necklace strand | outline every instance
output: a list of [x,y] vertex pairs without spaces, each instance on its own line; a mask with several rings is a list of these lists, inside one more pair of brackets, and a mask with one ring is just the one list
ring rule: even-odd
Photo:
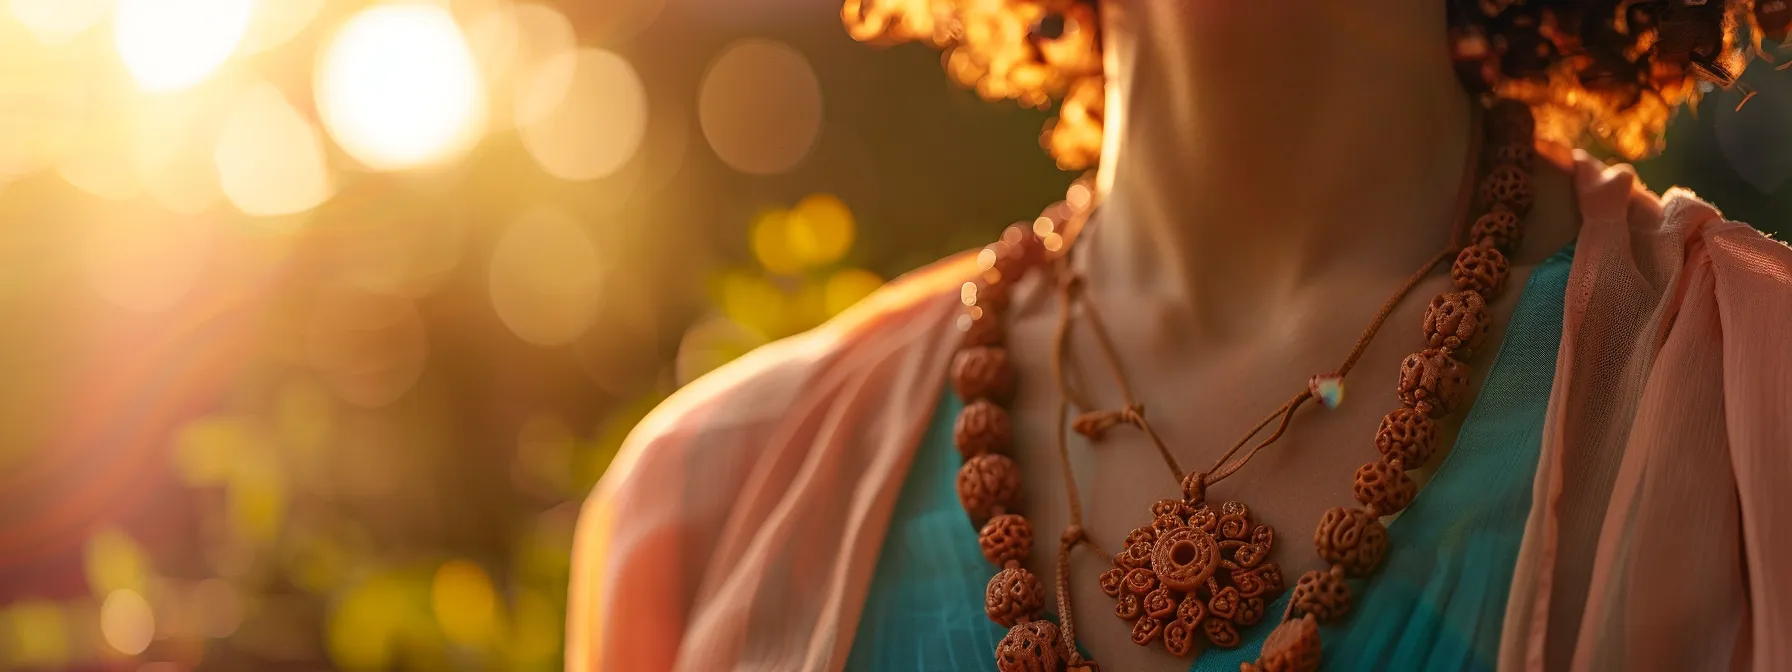
[[[1222,517],[1206,507],[1205,490],[1243,468],[1257,453],[1284,437],[1297,410],[1331,384],[1339,386],[1401,300],[1453,252],[1452,279],[1461,291],[1440,295],[1428,309],[1425,328],[1431,347],[1403,361],[1400,395],[1408,407],[1391,412],[1376,437],[1384,458],[1358,469],[1355,491],[1364,509],[1333,508],[1322,519],[1314,540],[1332,569],[1304,574],[1257,664],[1245,664],[1246,671],[1316,670],[1319,644],[1315,621],[1336,618],[1349,608],[1345,575],[1361,576],[1378,564],[1387,540],[1378,518],[1404,509],[1416,488],[1403,470],[1421,467],[1436,433],[1428,418],[1453,410],[1467,380],[1453,353],[1470,351],[1487,330],[1484,301],[1501,287],[1508,265],[1500,250],[1516,243],[1518,218],[1528,207],[1531,128],[1527,107],[1505,102],[1495,106],[1493,169],[1480,182],[1479,196],[1491,209],[1470,227],[1461,226],[1471,202],[1482,133],[1474,133],[1449,245],[1414,272],[1381,307],[1336,371],[1319,376],[1243,436],[1203,472],[1185,473],[1136,400],[1097,305],[1082,294],[1082,278],[1070,267],[1068,249],[1094,207],[1086,202],[1060,221],[1041,218],[1065,234],[1014,227],[981,255],[982,279],[965,285],[965,346],[952,362],[953,387],[968,402],[955,427],[955,442],[967,459],[958,476],[959,499],[975,520],[985,520],[978,537],[986,558],[1001,568],[986,590],[986,614],[1011,630],[996,650],[999,670],[1098,670],[1078,649],[1069,586],[1069,554],[1084,544],[1116,567],[1103,575],[1102,590],[1121,599],[1115,614],[1135,622],[1133,641],[1144,646],[1161,635],[1173,654],[1186,655],[1197,624],[1216,646],[1238,645],[1237,627],[1255,624],[1266,596],[1282,590],[1279,567],[1263,562],[1275,535],[1266,525],[1251,526],[1245,506],[1228,501]],[[1055,558],[1054,587],[1060,625],[1038,619],[1043,603],[1040,584],[1020,563],[1031,546],[1032,530],[1024,517],[1007,512],[1019,495],[1018,469],[1006,454],[1012,437],[1007,412],[999,405],[1013,393],[1013,377],[999,315],[1008,302],[1008,289],[1030,268],[1047,260],[1048,279],[1057,286],[1059,313],[1052,347],[1052,374],[1059,393],[1055,439],[1070,517]],[[1165,500],[1152,508],[1158,520],[1128,536],[1128,553],[1110,557],[1083,528],[1081,501],[1070,466],[1066,426],[1095,441],[1117,423],[1142,430],[1183,489],[1182,501]],[[1125,406],[1119,409],[1088,411],[1064,375],[1076,306],[1082,308]],[[1277,428],[1240,458],[1227,462],[1273,423]],[[1223,589],[1214,573],[1220,563],[1233,570]],[[1069,423],[1072,405],[1086,410]],[[1194,594],[1205,580],[1206,602]]]

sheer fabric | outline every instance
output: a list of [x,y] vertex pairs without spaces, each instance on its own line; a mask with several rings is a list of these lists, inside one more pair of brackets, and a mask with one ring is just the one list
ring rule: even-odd
[[[1776,572],[1792,551],[1792,353],[1792,250],[1722,216],[1685,191],[1658,198],[1636,186],[1633,175],[1577,155],[1583,224],[1565,298],[1564,329],[1526,531],[1513,579],[1499,658],[1500,669],[1792,669],[1792,582]],[[973,256],[961,255],[899,280],[827,326],[758,351],[677,393],[638,427],[585,505],[575,544],[568,610],[567,667],[572,670],[843,670],[882,543],[905,477],[937,404],[955,339],[958,285],[975,273]]]

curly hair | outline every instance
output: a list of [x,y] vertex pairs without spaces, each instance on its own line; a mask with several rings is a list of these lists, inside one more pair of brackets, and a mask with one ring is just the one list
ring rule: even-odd
[[[1788,0],[1440,0],[1448,3],[1447,26],[1457,71],[1469,92],[1519,100],[1532,106],[1542,138],[1571,145],[1597,142],[1632,160],[1658,152],[1670,115],[1679,105],[1697,103],[1704,83],[1731,88],[1751,56],[1765,57],[1761,42],[1782,42],[1792,22]],[[1096,0],[844,0],[843,20],[855,40],[884,43],[923,41],[945,49],[944,66],[952,78],[990,100],[1013,99],[1025,106],[1043,108],[1061,100],[1057,117],[1048,122],[1040,142],[1065,170],[1090,167],[1099,157],[1103,120],[1102,59]]]

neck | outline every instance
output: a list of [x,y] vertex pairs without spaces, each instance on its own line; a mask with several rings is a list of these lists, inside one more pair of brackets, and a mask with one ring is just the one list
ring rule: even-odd
[[1347,275],[1400,278],[1447,243],[1468,159],[1471,108],[1448,60],[1442,3],[1376,0],[1377,11],[1328,0],[1297,3],[1303,18],[1291,22],[1280,3],[1104,2],[1109,80],[1106,144],[1101,167],[1102,208],[1087,242],[1092,286],[1156,297],[1195,333],[1227,331],[1261,319],[1261,305],[1289,305]]

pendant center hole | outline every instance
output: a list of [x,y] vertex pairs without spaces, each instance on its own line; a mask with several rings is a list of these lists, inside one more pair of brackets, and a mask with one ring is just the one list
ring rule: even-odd
[[1194,561],[1197,552],[1193,543],[1187,541],[1183,541],[1173,545],[1170,555],[1171,560],[1178,565],[1186,565],[1190,564]]

